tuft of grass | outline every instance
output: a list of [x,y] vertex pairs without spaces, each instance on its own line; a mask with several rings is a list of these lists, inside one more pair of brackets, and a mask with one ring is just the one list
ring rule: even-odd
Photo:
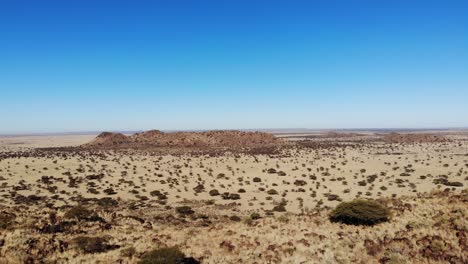
[[388,221],[391,216],[390,210],[384,206],[380,204],[375,201],[369,200],[356,200],[349,202],[342,202],[331,212],[330,217],[331,222],[339,222],[347,224],[356,225],[369,225],[369,226]]

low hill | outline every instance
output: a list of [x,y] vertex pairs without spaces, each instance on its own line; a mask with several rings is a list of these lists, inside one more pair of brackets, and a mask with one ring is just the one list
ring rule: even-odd
[[90,142],[85,145],[94,146],[113,146],[127,143],[131,142],[131,139],[127,136],[123,134],[119,133],[118,133],[105,132],[101,133],[94,139]]
[[127,136],[119,133],[103,132],[90,142],[82,146],[89,148],[140,148],[163,147],[197,147],[208,148],[212,147],[217,148],[229,148],[233,147],[242,148],[249,148],[270,147],[281,143],[284,141],[271,134],[262,132],[224,131],[188,132],[177,132],[165,133],[158,130],[151,130]]

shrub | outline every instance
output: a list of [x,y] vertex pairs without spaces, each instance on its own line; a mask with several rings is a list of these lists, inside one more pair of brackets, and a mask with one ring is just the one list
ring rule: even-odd
[[275,189],[271,189],[266,192],[270,195],[277,195],[278,193]]
[[280,171],[276,174],[278,174],[278,176],[286,176],[286,173],[284,171]]
[[7,229],[9,227],[14,223],[15,217],[14,215],[3,212],[1,213],[0,214],[0,229]]
[[100,199],[97,201],[97,204],[103,207],[111,207],[116,206],[118,205],[118,201],[113,199],[109,197],[105,197]]
[[276,219],[280,222],[283,223],[289,223],[289,217],[286,215],[284,214],[280,216]]
[[210,197],[211,196],[216,196],[220,195],[219,191],[215,189],[211,190],[209,192]]
[[238,216],[234,215],[229,218],[231,221],[237,222],[241,221],[241,218]]
[[276,212],[286,212],[286,209],[284,204],[282,204],[274,206],[272,210]]
[[271,168],[267,170],[267,173],[271,174],[275,174],[276,172],[276,170],[272,168]]
[[89,219],[92,215],[93,214],[92,211],[91,211],[86,208],[82,206],[78,205],[70,209],[65,213],[64,217],[69,219],[73,219],[75,218],[79,220],[84,220]]
[[125,248],[121,250],[120,255],[121,253],[121,256],[129,258],[133,257],[136,253],[136,249],[132,246]]
[[191,207],[187,206],[183,206],[179,207],[176,207],[176,212],[180,214],[181,215],[190,215],[194,213],[194,212]]
[[388,221],[390,218],[390,210],[384,206],[374,201],[370,200],[356,200],[349,202],[344,202],[340,204],[334,209],[330,215],[330,220],[333,222],[339,222],[347,224],[358,225],[373,225],[382,222]]
[[87,253],[97,253],[104,252],[111,249],[115,248],[116,247],[108,244],[108,239],[103,237],[95,237],[79,236],[81,237],[76,237],[73,241],[73,242],[82,252]]
[[182,263],[185,257],[184,253],[181,252],[178,248],[174,247],[169,247],[171,248],[164,248],[153,250],[144,254],[138,263],[141,264],[177,264]]
[[261,218],[260,214],[255,212],[250,215],[250,219],[255,220],[257,220]]

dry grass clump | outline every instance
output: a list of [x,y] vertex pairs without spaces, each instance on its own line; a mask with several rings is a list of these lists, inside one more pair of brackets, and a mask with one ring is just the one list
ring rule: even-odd
[[356,200],[349,202],[344,202],[340,204],[331,212],[330,217],[331,222],[339,222],[347,224],[356,225],[374,225],[379,223],[388,221],[391,215],[390,210],[384,206],[374,201],[370,200]]

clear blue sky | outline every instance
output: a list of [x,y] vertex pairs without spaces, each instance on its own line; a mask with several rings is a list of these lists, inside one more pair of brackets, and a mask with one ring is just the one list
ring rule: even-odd
[[261,128],[325,128],[468,127],[468,1],[270,1],[176,1],[90,1],[2,0],[0,7],[0,133],[51,132],[104,130]]

